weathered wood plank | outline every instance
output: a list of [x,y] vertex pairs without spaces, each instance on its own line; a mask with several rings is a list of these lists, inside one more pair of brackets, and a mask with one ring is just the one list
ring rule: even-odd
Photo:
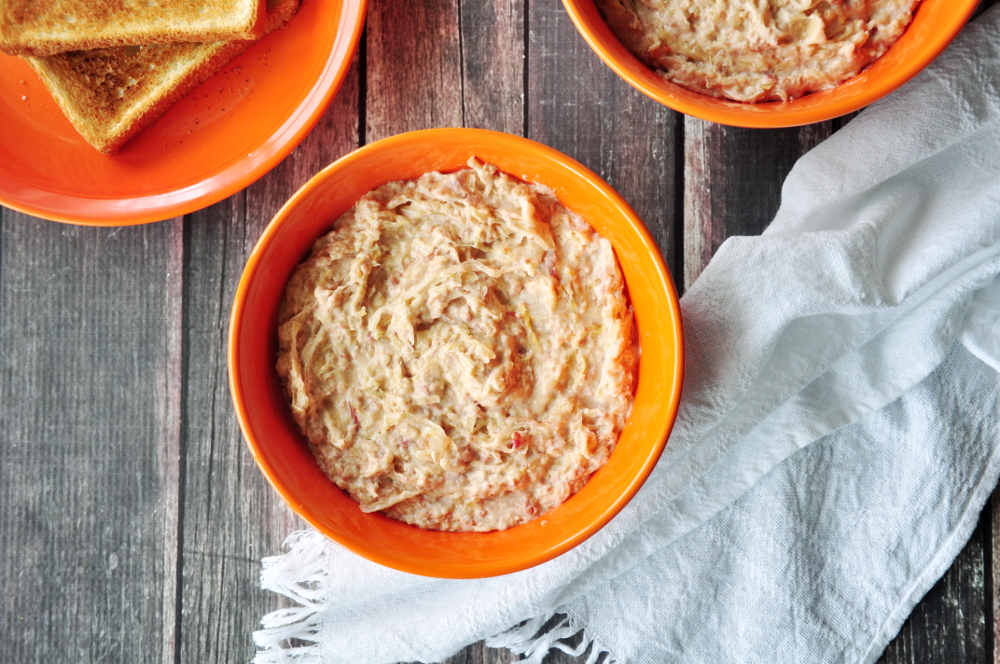
[[424,3],[397,3],[386,0],[374,0],[368,12],[365,115],[365,140],[369,142],[402,132],[433,127],[468,126],[518,133],[523,131],[523,101],[524,33],[522,0],[436,0]]
[[250,662],[255,649],[251,636],[262,616],[284,604],[277,595],[259,589],[257,582],[262,557],[279,553],[284,537],[303,525],[268,484],[253,461],[239,431],[228,390],[226,352],[229,314],[236,287],[250,250],[278,208],[314,173],[358,145],[358,68],[356,63],[336,98],[315,129],[295,151],[274,170],[240,194],[189,217],[186,222],[185,303],[185,392],[183,437],[186,461],[182,485],[183,517],[181,542],[183,594],[179,661],[195,664]]
[[686,288],[693,283],[723,241],[731,235],[755,235],[760,233],[772,219],[780,203],[781,185],[797,158],[831,134],[830,122],[798,128],[775,130],[758,130],[728,127],[686,116],[684,123],[685,131],[684,212],[684,276]]
[[524,0],[460,0],[459,17],[462,69],[463,126],[491,129],[516,134],[524,134],[524,101],[523,97],[525,61],[524,56]]
[[995,664],[1000,664],[1000,589],[1000,540],[1000,489],[995,489],[984,509],[984,514],[990,513],[989,545],[986,551],[987,558],[986,569],[985,590],[987,598],[986,604],[988,611],[987,618],[988,640],[987,644],[991,649],[991,654],[988,659]]
[[1000,4],[1000,0],[981,0],[981,1],[974,15],[974,18],[980,15],[988,9],[998,4]]
[[367,63],[364,142],[370,142],[405,131],[438,127],[458,127],[463,125],[461,58],[458,0],[428,0],[420,2],[399,2],[392,0],[372,0],[368,12],[366,51]]
[[986,575],[989,569],[986,556],[992,517],[985,509],[969,541],[950,568],[914,609],[897,637],[888,645],[878,664],[984,663],[991,660],[990,651],[992,634],[987,616]]
[[[520,660],[519,656],[505,649],[497,649],[487,648],[483,641],[469,646],[453,656],[444,660],[439,664],[512,664]],[[547,659],[545,664],[550,664]],[[411,664],[420,664],[415,662]]]
[[676,232],[679,222],[681,169],[679,163],[678,126],[681,116],[640,94],[621,80],[589,49],[558,0],[530,0],[528,7],[528,83],[527,87],[528,137],[563,151],[599,174],[626,199],[644,221],[657,243],[672,273],[677,276],[680,265],[674,254],[680,243]]
[[5,544],[0,555],[4,590],[0,605],[0,647],[5,661],[24,662],[174,662],[180,406],[182,225],[178,219],[144,227],[101,229],[64,226],[3,210],[0,245],[0,529]]

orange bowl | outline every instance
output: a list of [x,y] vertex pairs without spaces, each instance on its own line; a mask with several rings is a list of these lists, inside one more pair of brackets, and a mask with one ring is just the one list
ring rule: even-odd
[[630,52],[611,31],[592,0],[562,0],[577,28],[591,47],[611,69],[636,89],[672,109],[706,120],[733,126],[764,128],[790,127],[828,120],[858,110],[895,90],[917,74],[945,48],[966,23],[978,4],[978,0],[922,0],[909,27],[884,55],[856,76],[833,88],[785,102],[741,103],[706,96],[667,81]]
[[[659,458],[676,415],[683,373],[682,329],[676,292],[656,245],[635,213],[609,185],[583,166],[555,150],[523,138],[497,132],[469,129],[434,129],[401,134],[363,147],[331,164],[305,184],[278,212],[251,253],[238,288],[231,316],[228,358],[231,394],[241,427],[255,460],[274,487],[300,516],[333,540],[365,558],[409,573],[448,578],[476,578],[510,573],[531,567],[565,552],[599,530],[633,497]],[[641,350],[637,390],[633,409],[609,462],[593,475],[585,487],[559,507],[530,522],[500,532],[460,533],[423,530],[377,513],[367,514],[323,474],[293,420],[276,371],[277,316],[285,285],[295,267],[307,256],[315,239],[329,231],[334,221],[365,193],[388,182],[415,178],[426,172],[460,170],[473,154],[522,179],[550,187],[565,205],[579,214],[615,246],[635,312]]]

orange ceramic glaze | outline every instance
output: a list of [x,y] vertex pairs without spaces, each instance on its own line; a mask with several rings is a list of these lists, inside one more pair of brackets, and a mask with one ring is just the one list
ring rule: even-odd
[[0,203],[20,211],[58,221],[91,225],[114,226],[152,222],[192,212],[232,195],[270,170],[298,144],[318,120],[345,77],[361,33],[367,0],[303,0],[296,16],[284,28],[266,36],[136,136],[117,155],[105,156],[87,144],[69,123],[31,68],[19,58],[0,55]]
[[694,92],[666,80],[642,62],[618,41],[591,0],[562,0],[578,29],[590,46],[612,70],[641,92],[674,110],[706,120],[734,126],[764,128],[790,127],[828,120],[858,110],[888,94],[905,83],[934,59],[950,42],[965,24],[978,4],[978,0],[922,0],[909,27],[886,53],[858,75],[831,89],[814,93],[791,101],[748,104],[714,98]]
[[[613,189],[588,169],[555,150],[520,137],[485,130],[437,129],[402,134],[368,145],[340,159],[311,179],[279,212],[263,234],[248,261],[232,309],[228,355],[231,392],[243,433],[260,468],[290,506],[313,526],[348,549],[371,560],[399,570],[433,577],[474,578],[512,573],[544,562],[579,544],[607,523],[635,494],[660,457],[677,410],[683,373],[682,329],[676,292],[656,245],[635,213]],[[584,488],[555,510],[509,530],[486,533],[459,533],[422,530],[376,513],[366,514],[322,473],[292,418],[276,372],[277,316],[287,279],[317,238],[329,231],[334,221],[365,193],[390,181],[416,178],[425,172],[461,170],[473,154],[522,179],[550,187],[565,206],[578,213],[614,245],[634,308],[641,349],[638,383],[633,410],[609,462],[592,476]]]

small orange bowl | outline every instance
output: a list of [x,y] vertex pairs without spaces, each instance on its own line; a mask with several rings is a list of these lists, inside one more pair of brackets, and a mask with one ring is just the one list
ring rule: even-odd
[[[300,516],[333,540],[367,559],[406,572],[442,578],[476,578],[512,573],[544,562],[579,544],[607,523],[636,493],[660,457],[677,410],[683,373],[682,329],[677,296],[658,249],[636,214],[610,186],[579,163],[548,147],[517,136],[475,129],[435,129],[402,134],[365,146],[336,161],[311,179],[283,206],[261,236],[246,265],[232,308],[228,354],[230,387],[239,422],[255,460],[274,487]],[[413,179],[429,171],[449,172],[463,168],[473,154],[524,180],[550,187],[563,204],[580,215],[614,245],[633,304],[641,350],[635,405],[610,460],[566,503],[532,521],[501,532],[458,533],[423,530],[377,513],[365,514],[353,500],[325,477],[293,420],[275,368],[277,345],[277,317],[285,286],[294,268],[307,256],[314,241],[331,229],[333,223],[365,193],[390,181]]]
[[674,110],[706,120],[733,126],[763,128],[790,127],[829,120],[863,108],[900,87],[930,63],[955,37],[975,10],[979,0],[922,0],[909,27],[885,54],[856,76],[833,88],[804,96],[787,102],[739,103],[702,95],[668,81],[637,58],[613,34],[592,0],[562,0],[577,28],[590,46],[613,71],[642,93]]

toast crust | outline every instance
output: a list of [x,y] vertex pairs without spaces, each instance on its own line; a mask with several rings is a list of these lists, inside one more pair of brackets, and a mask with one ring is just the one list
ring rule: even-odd
[[266,4],[261,0],[89,0],[0,0],[0,51],[14,55],[45,56],[63,52],[101,48],[179,42],[197,42],[256,39],[264,33],[266,22]]
[[169,44],[76,51],[42,58],[28,58],[28,62],[37,72],[59,106],[87,142],[105,154],[112,154],[143,128],[152,122],[183,97],[251,45],[253,41]]
[[[158,44],[77,51],[39,58],[26,58],[70,121],[88,143],[103,153],[113,154],[137,133],[157,119],[168,109],[253,44],[254,39],[223,42]],[[282,26],[293,16],[298,7],[298,0],[269,0],[269,11],[265,28],[267,32]]]

